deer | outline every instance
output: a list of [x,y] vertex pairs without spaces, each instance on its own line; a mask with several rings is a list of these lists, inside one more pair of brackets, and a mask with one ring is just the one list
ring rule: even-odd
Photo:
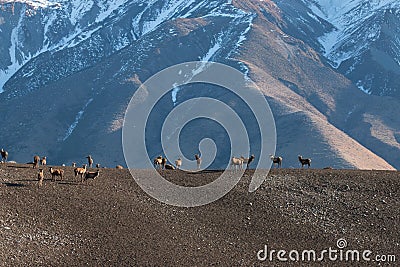
[[255,157],[253,153],[249,158],[244,158],[242,155],[241,158],[243,162],[243,164],[246,164],[246,169],[250,169],[249,168],[250,163],[255,159]]
[[40,161],[42,166],[48,165],[47,164],[47,159],[44,155],[44,157],[42,157],[41,161]]
[[237,170],[237,167],[240,171],[243,167],[243,159],[241,158],[232,157],[231,160],[231,168],[235,170]]
[[39,156],[37,155],[35,155],[33,161],[33,168],[38,168],[40,160],[41,160]]
[[308,165],[308,168],[310,168],[311,163],[311,159],[309,158],[302,158],[301,154],[300,156],[299,154],[298,158],[302,166],[302,169],[304,165]]
[[99,177],[100,171],[98,168],[96,172],[85,172],[85,180],[92,179],[94,180],[95,178]]
[[83,178],[87,170],[87,165],[85,164],[81,167],[83,168],[79,168],[79,167],[74,169],[75,179],[75,181],[78,174],[81,176],[81,182],[83,182]]
[[52,176],[53,181],[56,181],[56,176],[60,176],[61,178],[61,180],[63,180],[64,172],[64,170],[60,169],[53,169],[53,167],[50,167],[49,169],[50,173]]
[[201,157],[197,154],[195,154],[195,157],[197,165],[197,170],[200,170],[202,160]]
[[9,153],[2,148],[0,152],[1,153],[2,161],[3,162],[7,162],[8,154]]
[[39,188],[43,186],[44,174],[43,169],[39,169],[38,176],[38,186]]
[[91,168],[93,164],[94,160],[93,162],[93,159],[91,155],[89,155],[86,157],[88,161],[88,165],[90,169]]
[[271,157],[272,163],[273,161],[273,167],[276,163],[278,166],[279,169],[281,167],[283,158],[281,157],[275,157],[274,155],[270,155]]

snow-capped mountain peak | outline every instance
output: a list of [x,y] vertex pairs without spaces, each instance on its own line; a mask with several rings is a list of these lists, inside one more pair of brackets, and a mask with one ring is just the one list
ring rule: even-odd
[[[380,36],[381,27],[375,17],[386,10],[395,8],[400,9],[400,1],[394,0],[312,0],[310,6],[315,14],[329,22],[334,26],[334,30],[325,34],[320,39],[320,43],[324,48],[326,57],[332,61],[334,67],[339,67],[342,62],[352,57],[356,57],[366,49],[370,43],[376,40]],[[352,47],[347,49],[344,47]],[[373,23],[371,24],[371,17]]]
[[48,8],[50,7],[55,8],[59,8],[61,7],[61,3],[55,1],[39,0],[1,0],[0,3],[1,4],[11,4],[20,3],[28,5],[29,7],[34,9],[43,8]]

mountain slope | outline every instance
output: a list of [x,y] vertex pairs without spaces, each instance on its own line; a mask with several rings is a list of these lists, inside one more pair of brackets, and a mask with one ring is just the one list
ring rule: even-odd
[[[314,167],[332,166],[337,168],[388,169],[399,167],[396,156],[399,152],[400,121],[395,115],[400,106],[397,98],[372,96],[362,92],[347,78],[329,66],[319,52],[322,47],[317,38],[335,27],[330,23],[311,14],[310,2],[296,3],[303,7],[296,13],[281,1],[259,1],[247,0],[228,3],[221,1],[120,1],[107,5],[100,1],[92,1],[77,17],[75,24],[71,23],[73,16],[63,17],[71,27],[58,42],[54,39],[52,48],[42,45],[43,32],[39,31],[38,47],[46,48],[44,52],[36,54],[34,59],[18,63],[20,68],[5,84],[4,91],[0,96],[1,131],[0,144],[10,150],[11,159],[30,161],[33,154],[47,155],[50,162],[69,163],[90,154],[100,163],[110,166],[124,162],[121,144],[121,129],[125,110],[130,98],[141,83],[157,72],[169,66],[186,61],[209,60],[225,63],[239,69],[255,81],[270,102],[276,121],[278,137],[277,154],[284,155],[284,167],[298,167],[297,154],[312,158]],[[236,103],[233,95],[224,93],[220,88],[196,85],[181,90],[165,97],[156,109],[161,115],[152,119],[152,131],[157,132],[162,125],[163,117],[176,105],[192,97],[207,96],[223,100],[227,103]],[[184,137],[181,147],[188,158],[197,152],[197,144],[203,137],[215,137],[225,148],[223,131],[202,121],[193,126],[208,130]],[[221,168],[226,162],[227,149],[221,147],[220,154],[212,167]],[[157,135],[149,147],[151,157],[162,152]],[[42,11],[42,19],[50,16],[43,13],[70,14],[63,8],[69,4],[63,1],[61,9]],[[320,21],[311,41],[304,39],[314,20]],[[296,24],[294,19],[301,11],[309,14],[305,24]],[[246,116],[246,109],[240,105],[235,108],[241,116]],[[260,140],[253,140],[253,146],[256,156]],[[309,25],[296,33],[296,25]],[[36,22],[41,23],[37,16],[35,21],[27,31],[32,31]],[[11,24],[6,23],[9,31],[13,32]]]
[[[291,18],[291,24],[290,32],[301,32],[295,36],[318,48],[333,67],[350,79],[356,84],[358,88],[368,94],[400,97],[399,84],[397,77],[400,72],[400,43],[399,39],[400,11],[400,3],[395,0],[378,1],[360,0],[309,0],[297,3],[304,11]],[[293,15],[293,4],[288,1],[277,1],[279,6]],[[315,44],[316,39],[320,45]]]
[[[297,99],[286,104],[282,107],[272,109],[279,111],[274,115],[279,117],[279,113],[295,112],[300,110],[309,112],[310,108],[302,106],[298,107],[296,103],[301,102],[301,98],[322,114],[326,124],[331,124],[341,132],[345,132],[349,140],[355,138],[361,146],[374,151],[396,167],[399,142],[396,138],[399,132],[400,121],[395,115],[398,111],[398,100],[394,98],[369,96],[361,92],[343,76],[324,66],[324,59],[319,57],[317,52],[303,42],[288,35],[279,28],[284,22],[285,13],[276,5],[265,5],[251,1],[245,8],[262,11],[254,22],[255,26],[249,34],[242,50],[240,59],[253,63],[259,69],[256,73],[260,74],[264,70],[266,77],[257,79],[264,84],[261,88],[272,88],[266,95],[270,96],[278,93],[276,87],[286,86],[297,95]],[[285,103],[290,91],[280,94],[281,102]],[[309,141],[303,141],[296,144],[304,148],[310,146]],[[350,156],[350,158],[361,158],[366,154],[362,150],[356,149],[360,152],[358,156]],[[375,134],[371,135],[371,125],[379,123],[380,130],[376,130],[377,126],[373,126]],[[276,117],[278,128],[278,143],[279,141],[279,134],[285,129],[279,129],[279,118]],[[365,114],[369,114],[369,118],[376,121],[366,123]],[[291,139],[284,136],[280,139],[292,143]],[[266,14],[276,14],[273,18],[263,15]],[[296,149],[292,153],[305,153]],[[298,124],[293,122],[294,132]],[[313,136],[304,132],[304,137]],[[243,0],[237,4],[243,6]],[[285,154],[290,153],[286,148]],[[327,132],[329,136],[334,132]],[[278,153],[281,148],[278,144]],[[311,155],[317,152],[310,151]],[[381,130],[384,134],[378,134]],[[391,107],[389,109],[381,107]],[[370,161],[373,165],[374,160]]]
[[[110,153],[116,162],[123,162],[121,142],[121,120],[127,104],[138,84],[130,82],[132,77],[137,76],[143,81],[156,72],[172,64],[209,57],[217,56],[210,52],[218,44],[224,45],[224,56],[233,51],[232,47],[236,46],[241,34],[248,26],[249,20],[243,12],[243,21],[237,16],[228,17],[220,16],[207,18],[179,19],[166,23],[153,32],[149,32],[142,38],[124,49],[92,67],[64,79],[59,80],[39,90],[15,97],[9,97],[8,90],[0,96],[6,104],[0,108],[4,113],[7,127],[19,129],[18,134],[12,131],[5,131],[4,139],[13,144],[16,149],[14,156],[21,159],[28,160],[30,151],[34,150],[38,153],[51,154],[54,161],[70,162],[75,160],[77,156],[91,153],[95,159],[108,164],[113,164],[109,156],[104,151],[114,151],[113,144],[117,144],[115,149],[119,153]],[[46,142],[38,146],[34,145],[41,142],[38,135],[25,136],[24,128],[40,131],[42,120],[55,123],[55,126],[45,125],[55,129],[47,134]],[[13,121],[16,116],[30,122],[19,125]],[[29,108],[31,115],[26,116],[18,112]],[[180,57],[173,56],[176,52],[176,47],[180,47]],[[45,101],[52,101],[50,113]],[[235,28],[228,24],[236,20]],[[171,109],[173,105],[170,97],[168,104]],[[32,98],[41,99],[36,103],[32,102]],[[46,148],[50,144],[55,144],[52,149]],[[226,39],[217,38],[223,33]],[[226,41],[236,40],[232,45]],[[87,140],[83,145],[81,140]],[[192,43],[198,43],[195,47]],[[42,114],[39,118],[36,114]],[[21,108],[10,108],[16,106]]]
[[[142,36],[152,31],[163,22],[176,17],[182,17],[204,15],[218,5],[222,5],[223,1],[155,1],[133,1],[121,0],[115,1],[95,0],[85,1],[85,5],[80,1],[59,1],[61,8],[41,9],[33,16],[26,16],[27,6],[17,3],[12,14],[6,11],[0,13],[3,20],[1,28],[2,37],[6,40],[0,44],[0,50],[3,55],[0,65],[0,92],[3,89],[9,91],[18,86],[18,95],[27,90],[33,90],[45,85],[52,80],[63,78],[91,66],[108,56],[125,47]],[[49,61],[53,61],[53,65],[45,64]]]

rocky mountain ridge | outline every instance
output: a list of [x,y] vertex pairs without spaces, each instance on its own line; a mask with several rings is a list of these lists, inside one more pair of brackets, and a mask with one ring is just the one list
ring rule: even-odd
[[[2,19],[0,36],[8,41],[0,43],[0,52],[5,55],[0,63],[0,78],[4,92],[0,96],[0,112],[2,119],[0,145],[11,148],[15,160],[28,161],[33,153],[47,155],[56,162],[68,163],[91,153],[99,162],[109,165],[123,162],[121,143],[121,130],[124,112],[130,98],[140,84],[157,71],[177,63],[196,60],[215,61],[230,65],[240,70],[257,83],[269,101],[276,120],[278,137],[277,154],[284,155],[284,167],[298,167],[297,154],[313,157],[316,167],[331,166],[345,168],[386,169],[398,167],[397,156],[399,149],[399,119],[395,116],[399,100],[396,96],[375,96],[358,90],[359,84],[347,78],[341,69],[347,61],[342,61],[339,67],[333,64],[333,50],[328,53],[322,39],[339,27],[328,21],[322,1],[301,1],[292,6],[290,1],[120,1],[57,1],[61,8],[36,8],[36,15],[26,16],[27,7],[17,3],[14,8],[14,15],[8,11],[0,11]],[[199,86],[192,90],[174,91],[159,110],[165,113],[186,99],[204,94],[219,98],[218,90]],[[197,151],[196,142],[204,136],[186,137],[183,145],[188,157]],[[157,144],[148,148],[152,156],[162,152]],[[157,130],[163,118],[156,118],[154,122]],[[221,132],[216,130],[209,135],[221,138]],[[214,167],[221,167],[225,161],[221,159]],[[208,126],[202,122],[198,126],[203,128]]]

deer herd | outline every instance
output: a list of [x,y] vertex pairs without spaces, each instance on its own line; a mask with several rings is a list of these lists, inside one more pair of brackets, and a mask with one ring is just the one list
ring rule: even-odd
[[[74,181],[78,175],[82,183],[87,180],[99,177],[100,173],[100,164],[96,164],[97,171],[89,171],[88,167],[92,168],[94,161],[91,155],[86,156],[87,164],[83,164],[82,167],[77,167],[74,161],[71,166],[74,168]],[[160,170],[164,169],[169,170],[180,170],[182,166],[182,160],[180,157],[175,160],[175,165],[169,164],[167,159],[161,155],[153,159],[154,168]],[[244,169],[244,164],[248,170],[250,165],[255,160],[255,156],[252,155],[247,158],[242,156],[240,157],[232,157],[230,161],[230,168],[235,171]],[[59,177],[63,181],[65,170],[63,169],[49,167],[49,172],[54,182]],[[35,155],[31,163],[34,169],[39,169],[39,163],[42,167],[47,165],[47,158]],[[280,156],[269,155],[273,165],[273,168],[276,164],[278,168],[282,167],[283,158]],[[310,169],[311,163],[311,158],[303,158],[300,154],[298,157],[302,169],[306,164]],[[40,188],[43,184],[44,176],[44,170],[40,168],[37,174],[38,185]],[[1,148],[1,163],[12,162],[8,161],[8,152]],[[195,153],[194,158],[197,165],[197,170],[200,170],[202,161],[201,156]],[[123,169],[123,166],[117,164],[116,169]]]
[[[164,169],[177,170],[181,169],[182,163],[182,159],[179,157],[175,162],[175,166],[166,162],[168,162],[166,158],[160,155],[153,160],[153,164],[155,169]],[[249,169],[249,165],[253,162],[255,158],[254,153],[248,158],[242,157],[232,157],[230,161],[230,168],[233,170],[242,170],[244,165],[246,164],[246,169]],[[283,159],[281,156],[270,155],[270,158],[274,167],[276,163],[278,168],[281,168]],[[298,157],[302,169],[306,164],[310,169],[311,163],[311,158],[303,158],[300,154]],[[194,154],[194,158],[197,164],[197,170],[200,170],[202,160],[198,154]]]
[[[87,164],[83,164],[82,167],[76,167],[76,163],[74,161],[71,165],[74,169],[74,173],[75,181],[77,176],[79,176],[82,183],[89,179],[96,179],[100,174],[100,164],[96,164],[97,171],[91,171],[86,167],[92,168],[94,161],[91,155],[86,156]],[[35,155],[32,162],[28,162],[27,164],[31,164],[33,169],[38,169],[37,178],[38,183],[38,187],[42,187],[45,176],[43,167],[47,165],[47,156],[42,157]],[[56,181],[58,176],[62,181],[65,177],[65,170],[61,168],[57,168],[50,166],[48,170],[50,174],[53,181]],[[8,157],[8,152],[1,148],[0,154],[1,152],[1,163],[17,163],[14,161],[7,161]],[[115,169],[123,169],[123,165],[117,165]],[[66,166],[63,164],[64,168]],[[39,165],[41,166],[39,169]]]

